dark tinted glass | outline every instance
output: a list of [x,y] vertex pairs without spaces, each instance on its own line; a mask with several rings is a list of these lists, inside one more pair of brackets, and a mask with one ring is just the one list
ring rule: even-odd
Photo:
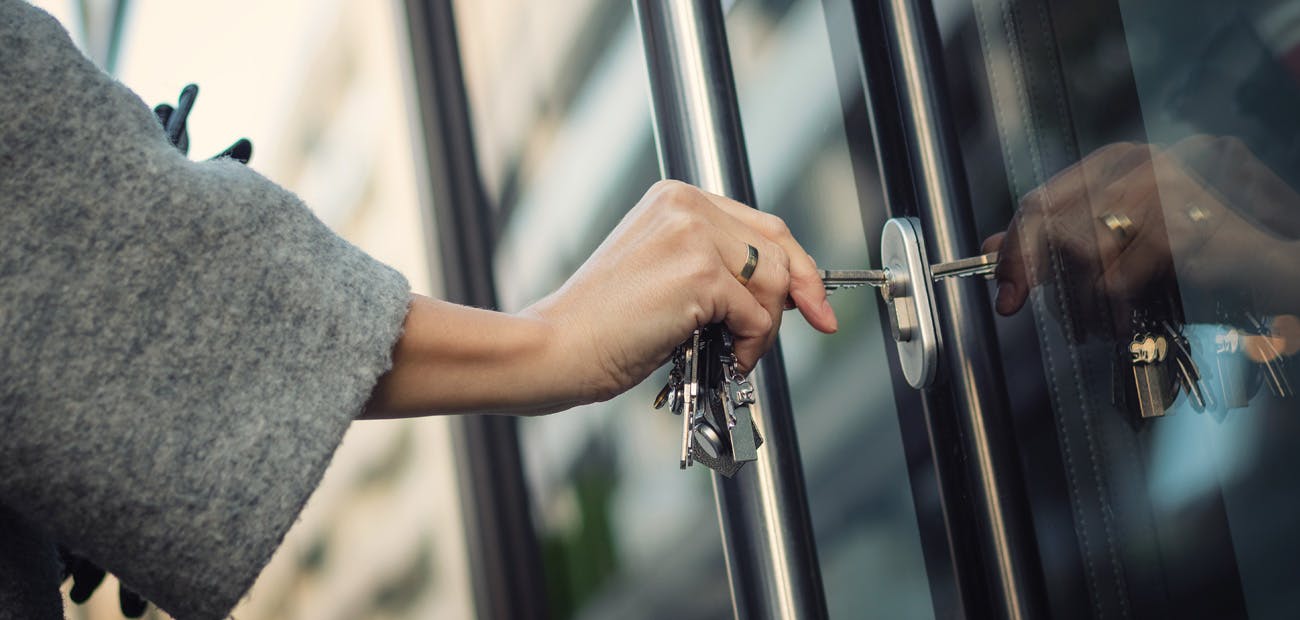
[[988,235],[1006,228],[1017,243],[1003,246],[1003,286],[1026,292],[1023,310],[1000,322],[1001,340],[1053,612],[1064,617],[1295,617],[1300,559],[1297,442],[1300,438],[1294,353],[1300,349],[1300,301],[1292,272],[1300,263],[1300,198],[1295,189],[1300,168],[1300,2],[1222,2],[1206,0],[968,0],[935,2],[946,41],[949,84],[981,227]]

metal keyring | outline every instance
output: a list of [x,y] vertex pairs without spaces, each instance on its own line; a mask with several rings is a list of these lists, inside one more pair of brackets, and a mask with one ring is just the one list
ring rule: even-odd
[[744,266],[737,277],[737,280],[743,285],[747,286],[756,268],[759,256],[757,248],[752,245],[747,245],[748,249],[748,257]]

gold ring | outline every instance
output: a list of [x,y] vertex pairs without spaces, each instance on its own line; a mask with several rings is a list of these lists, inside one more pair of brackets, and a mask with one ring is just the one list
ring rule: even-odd
[[757,248],[748,244],[748,257],[744,266],[737,277],[737,280],[743,285],[747,286],[756,268],[759,256]]
[[1132,220],[1127,215],[1121,214],[1104,214],[1099,218],[1107,228],[1118,235],[1121,240],[1126,240],[1134,234],[1136,227]]
[[1208,228],[1211,223],[1211,217],[1209,212],[1194,202],[1188,204],[1186,215],[1192,224],[1200,228]]

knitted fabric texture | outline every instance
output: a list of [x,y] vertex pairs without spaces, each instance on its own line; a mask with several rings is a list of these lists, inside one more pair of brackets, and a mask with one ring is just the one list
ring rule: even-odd
[[343,434],[389,363],[409,301],[404,278],[334,235],[289,192],[232,161],[191,163],[169,145],[147,105],[80,55],[55,19],[19,0],[0,0],[0,618],[61,618],[56,541],[114,573],[130,587],[178,618],[225,618],[255,580],[317,484]]

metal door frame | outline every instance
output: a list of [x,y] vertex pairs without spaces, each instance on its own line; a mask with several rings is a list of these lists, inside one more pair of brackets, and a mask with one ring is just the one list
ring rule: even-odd
[[[921,395],[926,432],[944,514],[948,551],[964,613],[973,617],[1033,618],[1045,609],[1040,563],[1009,415],[1007,395],[987,295],[974,282],[949,280],[936,287],[937,312],[946,343],[944,380]],[[948,120],[940,42],[932,8],[926,0],[854,0],[853,10],[858,29],[864,86],[885,199],[892,216],[920,216],[930,256],[943,262],[975,254],[977,247],[965,177],[953,128]],[[656,136],[664,177],[681,179],[754,205],[728,54],[721,3],[715,0],[636,1],[649,68]],[[826,611],[796,446],[791,442],[765,454],[766,469],[795,480],[796,493],[777,494],[771,487],[715,481],[737,617],[822,617]],[[763,381],[764,390],[772,393],[764,426],[792,421],[779,348],[759,366],[776,381]],[[802,556],[797,563],[768,545],[774,534]],[[774,510],[796,527],[772,527],[764,521],[764,510]],[[817,604],[806,608],[789,606],[791,591]],[[781,439],[794,439],[792,422]],[[798,569],[808,570],[809,579],[799,580]]]
[[[1016,445],[990,305],[982,282],[949,278],[935,285],[937,313],[944,342],[944,378],[921,397],[941,497],[953,571],[967,617],[1040,618],[1046,608],[1040,560]],[[892,216],[913,215],[921,218],[929,254],[936,263],[978,254],[968,187],[948,103],[941,40],[930,0],[852,0],[864,71],[863,76],[885,200]]]
[[[482,183],[473,136],[472,116],[463,75],[452,0],[405,0],[413,65],[429,188],[435,225],[425,227],[431,242],[440,248],[440,256],[431,267],[443,272],[445,300],[485,308],[498,308],[493,266],[495,232],[494,213]],[[545,579],[537,537],[534,528],[515,417],[494,415],[457,416],[451,421],[461,505],[466,530],[476,617],[490,619],[545,618],[548,614]]]
[[[784,364],[779,343],[762,359],[751,377],[760,393],[754,416],[766,439],[759,459],[728,479],[716,474],[713,479],[735,616],[739,618],[826,618],[827,613]],[[722,7],[720,0],[638,0],[634,1],[646,55],[656,141],[663,177],[681,180],[753,206],[755,201],[733,78]]]

